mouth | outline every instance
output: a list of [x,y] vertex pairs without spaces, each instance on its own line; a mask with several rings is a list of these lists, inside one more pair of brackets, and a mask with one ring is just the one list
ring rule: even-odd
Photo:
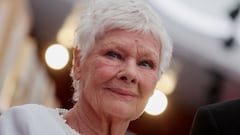
[[106,88],[115,96],[116,96],[122,100],[129,101],[130,101],[136,98],[137,96],[137,94],[131,91],[126,89],[114,88]]

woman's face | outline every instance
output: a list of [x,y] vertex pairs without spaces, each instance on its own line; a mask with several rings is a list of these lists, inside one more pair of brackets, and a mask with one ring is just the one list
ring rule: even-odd
[[80,71],[74,74],[79,74],[80,78],[81,86],[79,102],[84,104],[101,114],[102,113],[107,116],[116,117],[129,120],[134,120],[142,114],[148,99],[152,94],[158,79],[159,62],[160,42],[154,39],[151,34],[142,34],[134,32],[129,32],[122,30],[114,30],[108,32],[103,36],[97,39],[94,47],[87,57],[84,63],[80,63]]

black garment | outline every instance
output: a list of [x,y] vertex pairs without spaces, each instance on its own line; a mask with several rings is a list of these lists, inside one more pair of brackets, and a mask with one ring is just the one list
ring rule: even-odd
[[191,135],[240,135],[240,99],[236,99],[236,100],[227,101],[223,102],[200,107],[195,116],[190,134]]

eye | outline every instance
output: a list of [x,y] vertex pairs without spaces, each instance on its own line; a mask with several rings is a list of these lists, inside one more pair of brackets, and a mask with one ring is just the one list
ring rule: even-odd
[[107,56],[113,58],[122,59],[122,57],[119,53],[112,51],[110,51],[106,53],[105,56]]
[[140,62],[139,62],[138,66],[139,64],[140,66],[153,69],[154,67],[154,63],[152,61],[148,60],[144,60]]

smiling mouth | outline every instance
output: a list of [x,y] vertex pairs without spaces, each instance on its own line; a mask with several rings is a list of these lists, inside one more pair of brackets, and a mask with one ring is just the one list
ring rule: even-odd
[[138,95],[134,93],[127,90],[120,89],[116,88],[108,88],[109,91],[115,96],[119,97],[121,100],[130,101],[136,98],[137,96]]

